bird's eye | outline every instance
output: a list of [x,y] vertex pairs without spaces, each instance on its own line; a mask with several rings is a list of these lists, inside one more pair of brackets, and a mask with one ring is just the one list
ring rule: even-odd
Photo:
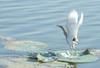
[[74,41],[77,39],[73,38],[73,42]]

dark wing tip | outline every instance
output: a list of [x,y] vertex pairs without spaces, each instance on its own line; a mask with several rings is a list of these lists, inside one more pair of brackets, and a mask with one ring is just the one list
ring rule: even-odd
[[59,25],[55,25],[58,27],[62,28],[63,30],[63,26]]

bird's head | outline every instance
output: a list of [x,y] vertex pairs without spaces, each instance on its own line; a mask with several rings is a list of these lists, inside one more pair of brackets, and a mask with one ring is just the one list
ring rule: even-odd
[[72,40],[72,44],[73,44],[77,45],[79,42],[78,38],[77,37],[73,37]]
[[68,18],[68,22],[73,22],[77,23],[78,21],[78,12],[75,10],[73,10],[69,13]]

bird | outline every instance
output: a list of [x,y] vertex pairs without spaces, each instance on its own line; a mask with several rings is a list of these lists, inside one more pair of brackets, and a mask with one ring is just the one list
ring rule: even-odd
[[13,37],[10,37],[0,36],[0,40],[3,41],[4,46],[5,44],[4,48],[12,51],[16,51],[27,52],[31,53],[36,52],[40,52],[40,51],[45,49],[48,45],[45,43],[37,41],[27,40],[19,40]]
[[[56,25],[61,28],[65,37],[67,42],[71,49],[76,49],[76,46],[79,42],[78,33],[79,35],[79,29],[82,24],[83,24],[84,14],[81,12],[80,16],[79,14],[76,10],[72,10],[68,15],[67,20],[66,27],[65,27],[61,25]],[[79,17],[80,17],[80,18],[79,19]]]

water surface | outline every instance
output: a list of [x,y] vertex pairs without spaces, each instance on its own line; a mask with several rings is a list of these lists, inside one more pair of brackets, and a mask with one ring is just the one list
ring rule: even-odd
[[[44,42],[48,44],[48,49],[68,49],[68,45],[67,45],[64,37],[61,30],[55,25],[62,24],[60,25],[65,25],[67,21],[67,16],[70,11],[74,9],[75,9],[80,12],[83,12],[85,16],[83,25],[82,26],[80,29],[79,33],[80,39],[80,44],[76,47],[81,48],[100,48],[99,44],[100,42],[100,6],[100,1],[98,0],[0,0],[0,35],[3,36],[14,37],[18,39],[25,39],[39,41]],[[99,60],[98,62],[93,63],[89,64],[79,65],[79,68],[95,68],[93,67],[99,68],[100,64]],[[4,46],[1,41],[0,44],[0,54],[12,54],[12,52],[5,49],[4,50]]]

